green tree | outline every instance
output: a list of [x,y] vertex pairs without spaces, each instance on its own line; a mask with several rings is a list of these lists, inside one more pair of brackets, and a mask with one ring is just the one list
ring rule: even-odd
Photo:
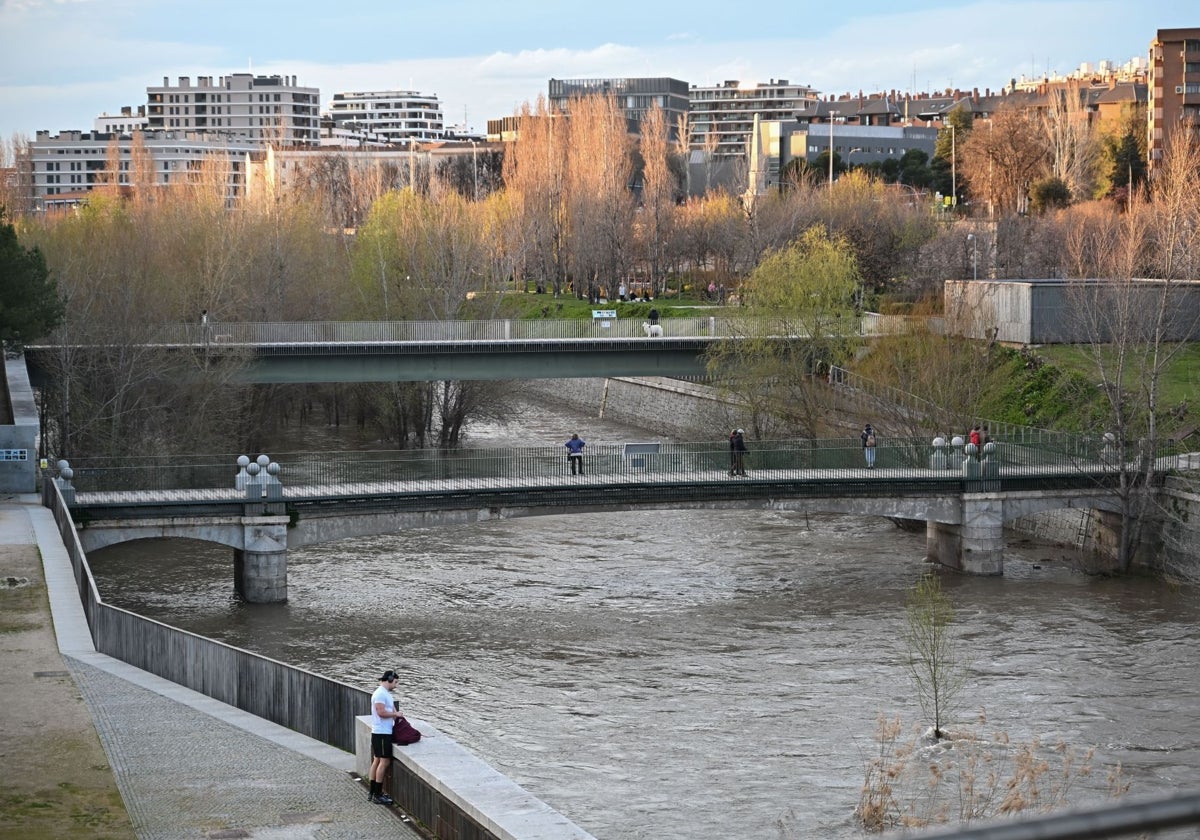
[[968,669],[960,659],[957,641],[951,629],[955,614],[951,602],[942,589],[939,577],[927,573],[909,593],[906,605],[906,619],[903,638],[907,652],[907,668],[914,685],[921,708],[933,727],[933,736],[940,739],[944,736],[943,726],[949,719],[968,676]]
[[1144,107],[1126,109],[1118,123],[1102,137],[1098,163],[1099,175],[1096,186],[1096,197],[1109,197],[1129,200],[1129,191],[1139,189],[1145,184],[1147,176],[1146,134],[1145,127],[1146,117]]
[[930,173],[928,186],[948,196],[957,188],[961,194],[963,186],[963,146],[973,130],[973,113],[965,103],[961,103],[947,114],[943,126],[939,131],[935,146],[934,156],[929,166]]
[[822,226],[812,226],[787,247],[768,252],[746,280],[743,289],[745,305],[733,329],[740,340],[721,342],[710,352],[709,371],[716,386],[726,394],[730,402],[746,407],[752,414],[751,425],[757,438],[797,432],[807,437],[815,437],[825,395],[815,376],[825,363],[842,364],[850,357],[857,342],[856,299],[861,291],[861,279],[853,247],[844,237],[828,234]]
[[4,221],[4,210],[0,207],[0,340],[7,346],[19,346],[31,340],[45,336],[61,322],[65,311],[65,303],[50,275],[44,256],[39,248],[26,249],[19,243],[14,226]]
[[1033,184],[1030,191],[1030,203],[1032,212],[1039,215],[1043,214],[1049,210],[1067,207],[1071,202],[1071,188],[1063,179],[1055,176],[1040,179]]

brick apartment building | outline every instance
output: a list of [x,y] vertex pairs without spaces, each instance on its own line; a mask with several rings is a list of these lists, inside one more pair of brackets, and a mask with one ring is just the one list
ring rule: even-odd
[[1183,127],[1196,138],[1200,123],[1200,28],[1159,29],[1150,47],[1149,105],[1149,163],[1152,169],[1159,165],[1171,133]]

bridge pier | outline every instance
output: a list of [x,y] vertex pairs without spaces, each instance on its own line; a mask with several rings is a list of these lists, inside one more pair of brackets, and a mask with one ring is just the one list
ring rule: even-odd
[[251,603],[282,603],[287,601],[287,531],[286,522],[279,522],[277,517],[247,517],[243,520],[244,536],[243,548],[234,550],[234,580],[235,590],[242,599]]
[[927,558],[944,565],[973,575],[1002,575],[1004,566],[1004,500],[992,494],[968,494],[963,497],[961,524],[947,524],[931,521],[927,522]]

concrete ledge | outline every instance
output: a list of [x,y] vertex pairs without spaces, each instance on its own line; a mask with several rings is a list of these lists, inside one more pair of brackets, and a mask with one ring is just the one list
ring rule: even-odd
[[[401,773],[393,772],[391,794],[401,808],[424,822],[437,833],[438,829],[421,810],[429,810],[428,794],[433,793],[442,806],[448,806],[471,822],[478,831],[476,836],[507,840],[596,840],[593,836],[501,774],[424,720],[411,719],[412,724],[422,733],[422,740],[412,745],[395,747],[395,763],[419,782],[423,790],[414,795],[397,782]],[[370,735],[370,716],[356,717],[356,770],[365,778],[371,762]],[[405,799],[419,799],[423,802],[410,802]]]

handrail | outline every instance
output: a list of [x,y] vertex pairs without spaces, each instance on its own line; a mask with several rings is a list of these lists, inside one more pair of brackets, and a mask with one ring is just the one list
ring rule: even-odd
[[[79,494],[124,491],[160,492],[182,490],[232,490],[248,482],[280,483],[287,488],[366,485],[427,489],[453,481],[480,488],[539,486],[570,480],[565,448],[558,444],[538,447],[453,450],[383,450],[328,453],[282,453],[268,459],[257,479],[238,472],[238,456],[82,458],[71,462],[73,484]],[[998,440],[989,452],[970,454],[967,446],[936,445],[928,439],[892,438],[880,434],[874,471],[868,473],[859,438],[751,441],[746,460],[750,481],[781,480],[861,481],[868,474],[874,482],[987,477],[989,471],[1026,480],[1114,471],[1122,460],[1102,440],[1069,435],[1025,436],[1017,440]],[[722,442],[660,443],[655,453],[637,452],[623,443],[589,443],[584,453],[588,483],[690,483],[726,479],[729,468],[729,443]],[[1155,455],[1168,470],[1179,454],[1166,444]],[[279,467],[273,474],[268,471],[271,461]],[[976,472],[963,466],[973,460]]]

